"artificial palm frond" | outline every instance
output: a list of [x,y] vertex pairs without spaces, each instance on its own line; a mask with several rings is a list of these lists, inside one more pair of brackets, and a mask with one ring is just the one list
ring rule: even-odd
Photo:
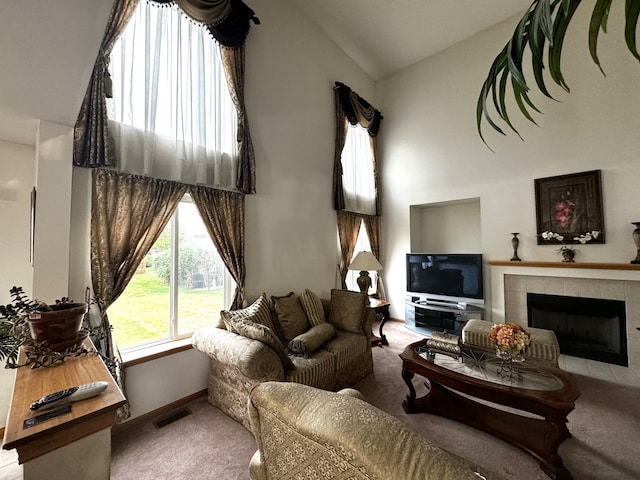
[[[530,49],[532,71],[536,86],[546,97],[553,99],[547,88],[544,77],[545,61],[545,48],[547,44],[547,62],[550,78],[567,92],[571,91],[561,71],[561,55],[565,36],[569,25],[582,0],[534,0],[518,24],[510,40],[494,60],[481,90],[477,105],[476,114],[477,129],[482,140],[486,144],[481,128],[483,119],[495,130],[504,135],[504,131],[491,116],[488,109],[490,97],[496,113],[504,123],[522,139],[520,134],[513,125],[507,112],[506,102],[507,86],[510,82],[514,99],[522,115],[532,123],[536,123],[530,111],[540,112],[529,97],[529,87],[523,71],[523,58],[526,50]],[[592,59],[604,74],[597,53],[597,44],[600,31],[606,33],[609,13],[613,0],[597,0],[592,13],[588,34],[589,49]],[[625,0],[625,42],[630,52],[640,61],[636,39],[636,30],[640,13],[640,0]]]

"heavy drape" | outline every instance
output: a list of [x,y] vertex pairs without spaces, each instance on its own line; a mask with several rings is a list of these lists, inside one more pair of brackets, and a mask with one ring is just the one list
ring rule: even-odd
[[[370,243],[372,254],[380,261],[380,216],[362,215],[362,220],[364,224]],[[377,282],[376,291],[381,298],[384,298],[384,291],[382,279],[382,276],[379,271],[376,276]]]
[[105,79],[108,75],[109,56],[115,42],[126,26],[138,5],[139,0],[115,0],[110,15],[96,59],[90,81],[77,118],[74,133],[73,161],[75,165],[88,167],[109,166],[115,166],[117,159],[114,142],[109,130],[106,100]]
[[[160,235],[187,189],[185,185],[178,184],[174,182],[130,175],[103,169],[94,169],[93,176],[91,229],[91,271],[94,295],[101,315],[101,326],[107,337],[106,341],[107,351],[101,353],[112,359],[117,356],[111,336],[110,326],[106,310],[125,289],[142,260]],[[126,419],[128,412],[122,414]]]
[[337,213],[337,219],[339,239],[341,250],[341,261],[338,266],[341,282],[341,289],[347,289],[346,278],[348,272],[348,268],[354,252],[362,219],[360,215],[340,209]]
[[[246,110],[244,106],[244,54],[243,43],[248,32],[250,20],[259,23],[253,11],[240,0],[179,0],[178,5],[197,21],[201,17],[211,33],[220,43],[223,56],[232,57],[234,61],[226,60],[225,65],[225,73],[237,111],[238,121],[238,136],[239,166],[236,183],[238,190],[244,193],[255,193],[255,159],[249,131]],[[91,79],[76,122],[74,134],[74,165],[88,167],[116,166],[117,156],[113,138],[110,132],[107,113],[105,79],[109,77],[108,68],[109,56],[114,43],[127,24],[140,0],[115,0],[94,67]],[[156,3],[170,3],[161,0]]]
[[234,49],[225,48],[221,49],[222,62],[224,66],[227,82],[232,100],[236,108],[238,125],[237,137],[238,173],[236,188],[241,192],[247,194],[255,194],[256,172],[254,151],[251,138],[244,94],[245,72],[245,45],[240,45]]
[[244,297],[245,274],[244,237],[245,226],[244,207],[244,195],[236,192],[218,190],[200,186],[190,186],[190,192],[191,196],[215,245],[225,265],[236,283],[236,289],[231,309],[237,309],[242,308]]
[[226,47],[236,47],[242,45],[248,34],[251,20],[256,24],[260,23],[253,10],[240,0],[149,0],[155,3],[168,4],[174,3],[190,17],[197,22],[206,25],[212,36],[222,45]]

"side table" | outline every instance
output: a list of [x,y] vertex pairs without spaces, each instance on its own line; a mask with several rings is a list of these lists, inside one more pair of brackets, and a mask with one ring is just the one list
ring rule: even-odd
[[389,320],[390,316],[389,310],[390,302],[382,299],[370,298],[370,302],[369,307],[373,309],[376,315],[376,320],[380,320],[379,331],[379,336],[372,335],[372,345],[377,345],[380,343],[383,345],[389,345],[388,341],[383,333],[383,327],[385,323]]

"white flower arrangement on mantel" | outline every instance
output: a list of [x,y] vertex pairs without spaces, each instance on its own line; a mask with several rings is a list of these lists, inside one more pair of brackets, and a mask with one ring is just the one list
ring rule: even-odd
[[[573,259],[575,255],[579,250],[571,246],[566,245],[564,242],[564,236],[558,233],[549,231],[545,231],[539,235],[545,240],[555,240],[561,243],[562,245],[558,251],[563,257],[563,262],[574,263]],[[578,242],[581,244],[585,244],[592,240],[596,239],[601,235],[602,231],[598,230],[593,230],[572,238],[573,240]]]

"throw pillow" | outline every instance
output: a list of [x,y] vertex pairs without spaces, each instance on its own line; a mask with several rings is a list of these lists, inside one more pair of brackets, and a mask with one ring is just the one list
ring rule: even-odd
[[236,320],[231,320],[236,333],[245,337],[262,342],[273,349],[278,355],[282,362],[285,370],[295,367],[287,354],[282,343],[271,330],[271,329],[264,325],[245,319],[238,319]]
[[331,289],[331,299],[329,321],[337,328],[344,331],[356,333],[362,333],[362,319],[368,298],[366,294],[347,290]]
[[285,344],[297,336],[307,331],[309,327],[306,315],[298,298],[292,291],[285,296],[280,297],[274,296],[271,297],[273,309],[275,313],[280,338]]
[[321,346],[327,341],[335,336],[335,328],[329,323],[325,322],[321,324],[314,326],[306,332],[294,338],[288,344],[288,348],[289,352],[295,355],[307,357]]
[[320,297],[310,290],[306,288],[300,297],[300,301],[308,319],[309,323],[312,327],[326,322],[325,312]]
[[277,332],[276,326],[272,316],[268,298],[264,292],[254,303],[244,309],[232,310],[229,311],[225,310],[221,311],[221,316],[226,326],[228,331],[236,333],[233,328],[232,320],[244,319],[267,326],[273,333]]

